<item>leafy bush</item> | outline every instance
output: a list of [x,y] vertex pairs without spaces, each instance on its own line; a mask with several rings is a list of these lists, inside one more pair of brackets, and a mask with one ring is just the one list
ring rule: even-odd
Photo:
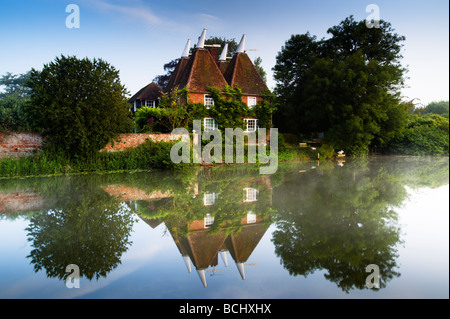
[[167,116],[167,110],[159,107],[154,108],[150,107],[143,107],[138,109],[135,115],[135,123],[138,133],[171,133],[166,126]]
[[387,149],[387,151],[394,154],[411,155],[449,155],[449,120],[439,115],[434,114],[421,116],[415,114],[410,115],[409,122],[406,128],[392,140],[390,145]]

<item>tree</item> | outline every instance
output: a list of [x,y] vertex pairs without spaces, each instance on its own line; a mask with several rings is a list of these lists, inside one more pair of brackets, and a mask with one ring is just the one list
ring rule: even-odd
[[108,63],[100,59],[89,60],[88,58],[79,59],[73,56],[69,57],[61,56],[43,67],[42,71],[32,70],[28,85],[32,91],[30,101],[27,105],[27,111],[33,121],[33,127],[45,137],[46,144],[64,153],[71,158],[83,158],[94,157],[107,143],[112,141],[122,132],[129,132],[132,127],[131,115],[127,101],[125,87],[120,83],[119,71]]
[[407,109],[400,99],[400,89],[403,85],[403,76],[406,71],[400,64],[402,42],[405,38],[396,34],[388,22],[380,21],[380,28],[367,28],[364,21],[356,22],[351,15],[338,25],[328,29],[329,39],[318,40],[309,34],[293,35],[278,54],[274,72],[277,83],[276,92],[280,98],[280,112],[274,116],[275,124],[286,132],[307,135],[313,135],[319,132],[324,132],[326,140],[336,149],[343,149],[352,154],[364,154],[383,146],[406,125]]
[[447,118],[449,118],[449,101],[443,101],[435,102],[437,101],[429,103],[424,109],[416,109],[416,112],[422,114],[437,114]]
[[24,110],[25,103],[29,100],[30,90],[25,85],[30,76],[30,71],[26,73],[18,75],[13,75],[12,73],[8,72],[0,78],[0,86],[4,86],[4,92],[0,94],[0,130],[23,131],[28,131],[30,128],[28,119]]
[[264,82],[267,82],[266,72],[263,68],[261,64],[262,63],[262,59],[259,57],[258,57],[254,60],[254,64],[258,72],[261,76],[263,78]]
[[167,63],[163,65],[164,71],[166,71],[166,74],[159,75],[154,78],[153,81],[155,83],[160,87],[163,88],[167,85],[171,75],[175,69],[180,59],[178,59],[180,58],[174,59]]

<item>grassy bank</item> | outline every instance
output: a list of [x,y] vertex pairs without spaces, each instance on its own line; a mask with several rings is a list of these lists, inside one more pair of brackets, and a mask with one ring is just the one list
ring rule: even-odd
[[70,159],[66,156],[49,151],[42,151],[32,156],[16,158],[6,158],[0,160],[0,177],[18,177],[33,176],[62,175],[86,173],[99,172],[108,172],[159,169],[166,168],[173,168],[177,166],[170,159],[170,150],[173,144],[168,142],[154,143],[150,141],[135,148],[131,148],[127,150],[119,152],[99,152],[95,158],[80,160]]
[[[98,173],[160,169],[175,169],[187,164],[176,164],[171,161],[170,156],[170,150],[174,144],[169,142],[155,143],[151,141],[147,142],[137,147],[118,152],[99,152],[95,158],[80,160],[70,159],[66,156],[47,150],[42,151],[31,156],[15,158],[6,158],[0,160],[0,178],[39,176],[65,175],[91,173]],[[323,146],[314,150],[310,148],[303,148],[286,145],[281,142],[279,146],[278,158],[279,162],[304,160],[329,159],[334,155],[334,151],[330,147]],[[248,163],[247,154],[245,154],[245,163]]]

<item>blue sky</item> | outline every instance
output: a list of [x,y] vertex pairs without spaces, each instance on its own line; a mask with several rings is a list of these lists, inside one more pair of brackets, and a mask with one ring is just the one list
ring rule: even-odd
[[[366,5],[375,4],[380,8],[380,18],[391,23],[396,32],[406,37],[403,52],[403,65],[409,68],[407,83],[409,87],[402,92],[406,101],[417,97],[423,105],[432,101],[449,99],[449,5],[447,0],[407,1],[403,0],[387,1],[336,0],[296,1],[274,0],[242,1],[231,0],[223,1],[181,0],[173,1],[127,0],[0,0],[0,75],[10,72],[16,74],[25,72],[32,68],[38,69],[61,54],[93,58],[102,58],[120,70],[121,81],[132,94],[152,81],[155,76],[164,73],[163,64],[180,56],[189,37],[194,45],[203,28],[208,28],[207,37],[212,36],[240,39],[246,33],[246,48],[259,50],[247,52],[252,59],[262,57],[264,69],[268,72],[268,84],[272,89],[275,85],[271,70],[276,61],[276,55],[291,35],[309,32],[319,38],[328,37],[326,30],[352,14],[356,20],[364,20],[369,14],[366,10]],[[80,10],[80,28],[66,28],[66,18],[70,15],[65,10],[68,4],[76,4]]]

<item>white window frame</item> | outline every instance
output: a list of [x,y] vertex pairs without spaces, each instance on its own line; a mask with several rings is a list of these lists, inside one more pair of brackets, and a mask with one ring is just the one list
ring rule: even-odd
[[[214,118],[212,118],[206,117],[208,118],[204,118],[204,131],[210,131],[217,130],[218,128],[218,127],[217,123],[216,123]],[[207,122],[209,121],[207,120],[212,120],[212,124]]]
[[244,202],[254,202],[258,201],[257,197],[259,192],[257,189],[253,188],[244,188],[245,194]]
[[214,217],[212,216],[208,213],[204,218],[204,228],[209,228],[214,222]]
[[247,224],[256,223],[256,214],[252,212],[254,211],[249,211],[247,214]]
[[257,105],[257,98],[253,96],[248,96],[247,99],[247,104],[249,108],[252,108]]
[[215,104],[214,105],[214,100],[212,96],[208,94],[205,94],[204,97],[204,104],[208,110],[209,108],[210,110],[210,106],[214,106]]
[[[246,126],[244,133],[245,132],[256,132],[258,128],[258,119],[244,119],[246,123],[245,122]],[[249,128],[249,123],[254,121],[254,124],[252,129]]]
[[214,205],[218,198],[218,194],[213,192],[214,193],[204,193],[204,197],[203,202],[204,200],[204,206],[209,206]]
[[154,100],[145,100],[145,103],[144,103],[146,107],[150,107],[154,108],[156,105]]

